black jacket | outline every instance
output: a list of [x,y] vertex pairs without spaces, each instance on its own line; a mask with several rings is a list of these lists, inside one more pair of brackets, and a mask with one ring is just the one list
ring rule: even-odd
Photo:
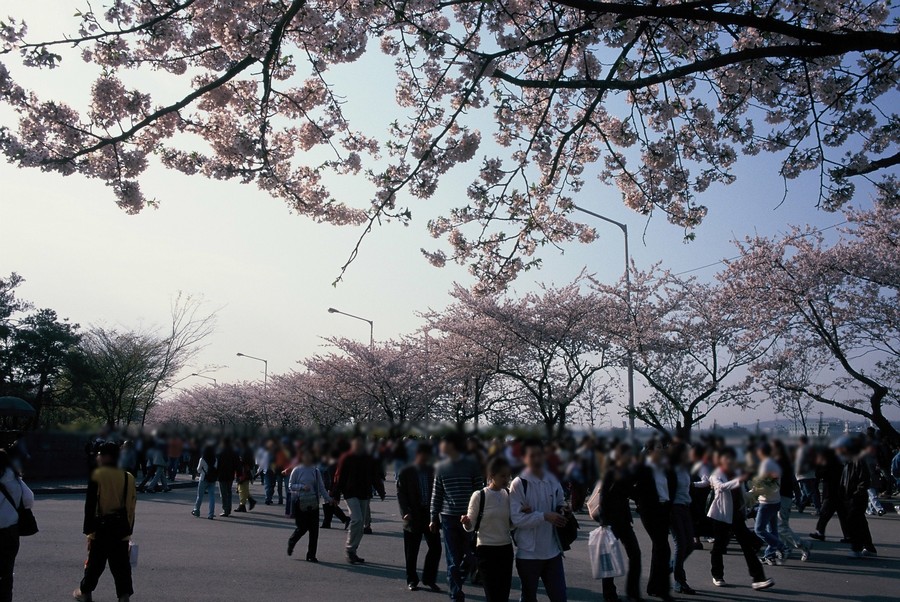
[[408,515],[412,518],[408,521],[404,521],[404,530],[411,531],[420,531],[426,529],[430,520],[430,499],[433,488],[435,470],[431,465],[424,467],[426,478],[426,494],[423,500],[419,478],[419,468],[411,463],[399,472],[397,482],[397,496],[401,517]]
[[612,468],[606,472],[601,482],[600,523],[605,526],[628,524],[632,524],[632,517],[630,505],[630,499],[634,496],[635,481],[634,474],[630,471],[622,471],[616,468]]
[[229,483],[234,481],[236,475],[240,464],[240,459],[237,454],[233,449],[225,449],[216,455],[217,479],[220,482]]
[[[669,502],[665,503],[660,502],[652,467],[642,464],[636,468],[634,477],[635,483],[632,496],[636,503],[638,512],[643,518],[648,517],[665,516],[668,521],[668,513],[671,506],[671,492]],[[671,485],[668,475],[667,478],[668,489],[671,491]]]
[[861,506],[864,509],[868,502],[868,489],[870,486],[870,477],[868,468],[864,459],[858,457],[851,460],[844,466],[840,481],[841,495],[844,501],[850,508],[857,509]]
[[368,454],[355,454],[351,452],[347,452],[341,456],[338,463],[334,480],[332,487],[331,496],[336,499],[340,499],[340,497],[367,500],[372,498],[372,490],[375,489],[383,499],[385,494],[384,485],[381,476],[381,470],[376,460]]

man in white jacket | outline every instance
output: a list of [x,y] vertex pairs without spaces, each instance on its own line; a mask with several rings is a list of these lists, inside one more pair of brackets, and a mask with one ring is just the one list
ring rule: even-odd
[[510,518],[515,529],[516,559],[516,569],[521,581],[521,602],[536,602],[538,583],[542,582],[550,602],[567,602],[567,593],[563,559],[563,550],[555,528],[565,526],[567,519],[560,511],[565,505],[564,493],[558,480],[545,467],[545,452],[543,444],[538,440],[530,440],[522,444],[526,468],[520,476],[513,480],[510,489]]
[[725,587],[723,556],[732,537],[736,539],[744,556],[752,581],[752,588],[758,590],[774,586],[774,580],[766,578],[762,565],[756,554],[757,539],[747,527],[744,499],[744,483],[749,479],[749,475],[738,475],[735,466],[736,452],[731,448],[725,448],[718,453],[718,467],[708,479],[715,496],[706,514],[711,520],[715,540],[711,554],[711,570],[714,586]]

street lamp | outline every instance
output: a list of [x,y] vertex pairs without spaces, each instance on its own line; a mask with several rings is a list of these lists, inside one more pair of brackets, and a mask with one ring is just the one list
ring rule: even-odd
[[189,376],[197,377],[205,379],[210,380],[215,384],[213,385],[217,385],[217,380],[214,378],[210,377],[200,374],[197,373],[193,373]]
[[328,307],[328,313],[337,314],[343,315],[349,317],[362,321],[367,322],[370,327],[370,351],[374,352],[374,323],[372,320],[351,314],[342,311],[332,307]]
[[[576,205],[572,205],[574,209],[581,212],[616,226],[622,231],[624,238],[624,256],[625,266],[624,273],[626,288],[626,300],[630,310],[631,293],[630,288],[630,263],[628,229],[626,224],[585,209]],[[629,432],[632,445],[635,440],[635,413],[634,390],[634,363],[632,353],[630,349],[627,350],[627,378],[629,421]]]
[[267,427],[269,423],[267,413],[267,381],[268,363],[266,359],[264,359],[248,355],[238,352],[236,357],[241,357],[259,361],[264,363],[264,391],[263,400],[264,420]]

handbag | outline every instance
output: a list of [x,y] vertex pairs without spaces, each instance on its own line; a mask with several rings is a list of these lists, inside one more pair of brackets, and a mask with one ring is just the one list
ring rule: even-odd
[[[555,528],[559,542],[564,552],[571,550],[571,545],[577,538],[577,534],[579,525],[573,513],[568,513],[565,526]],[[523,489],[523,496],[527,497],[528,481],[520,478]]]
[[610,527],[601,526],[589,533],[588,549],[593,579],[599,579],[619,577],[625,575],[625,568],[624,557],[621,544],[612,532]]
[[591,519],[600,523],[600,517],[602,502],[601,495],[602,481],[598,480],[591,494],[586,503],[586,508]]
[[120,540],[124,539],[132,534],[132,528],[130,523],[126,506],[127,504],[127,496],[128,474],[123,471],[124,479],[125,483],[123,487],[123,506],[111,513],[97,517],[95,535],[100,538],[112,540]]
[[295,510],[303,512],[317,509],[319,504],[319,488],[318,484],[319,480],[319,474],[318,469],[315,469],[315,489],[311,491],[292,492],[292,500]]
[[[25,508],[21,497],[17,509],[18,519],[17,523],[18,529],[18,534],[20,537],[33,536],[39,532],[36,519],[31,509]],[[0,485],[3,494],[6,498],[11,506],[16,507],[13,498],[5,486]]]

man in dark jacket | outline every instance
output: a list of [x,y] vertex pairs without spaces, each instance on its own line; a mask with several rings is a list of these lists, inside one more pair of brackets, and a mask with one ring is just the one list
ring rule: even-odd
[[397,496],[404,527],[404,542],[407,582],[410,591],[418,590],[419,582],[417,570],[418,555],[423,537],[427,546],[421,583],[433,591],[441,591],[436,584],[438,568],[441,557],[441,543],[440,534],[432,531],[429,527],[431,494],[434,481],[434,468],[431,463],[432,449],[429,444],[420,444],[416,451],[414,462],[400,471],[397,480]]
[[365,451],[365,439],[358,434],[352,441],[350,450],[342,455],[338,463],[331,495],[335,504],[343,495],[350,511],[350,525],[346,545],[347,560],[352,564],[360,564],[366,562],[356,554],[363,535],[364,523],[374,488],[379,494],[381,499],[386,497],[380,468],[375,460]]
[[666,601],[671,600],[669,569],[671,557],[671,550],[669,542],[669,518],[672,504],[667,473],[667,463],[662,442],[652,440],[648,445],[645,463],[637,467],[635,474],[635,482],[634,497],[641,520],[651,540],[652,546],[647,594]]
[[217,478],[220,491],[222,507],[223,511],[220,516],[225,517],[229,517],[232,511],[232,492],[234,481],[240,461],[234,448],[232,441],[229,437],[225,437],[222,441],[216,455]]
[[829,448],[821,450],[816,459],[816,478],[822,482],[821,510],[818,517],[815,531],[809,534],[812,539],[824,541],[826,526],[836,513],[845,539],[847,538],[846,519],[846,514],[840,487],[841,478],[843,471],[843,467],[834,450]]
[[[621,543],[628,557],[628,571],[626,581],[626,594],[629,599],[637,600],[641,598],[639,588],[641,567],[640,548],[633,528],[630,501],[634,490],[633,456],[631,446],[625,442],[617,446],[615,452],[615,465],[605,473],[601,481],[600,506],[600,524],[611,528],[614,535]],[[602,579],[603,598],[605,602],[619,601],[613,578]]]
[[845,462],[840,482],[840,491],[846,514],[845,523],[847,534],[851,541],[851,557],[858,558],[877,555],[868,525],[865,512],[869,501],[868,491],[871,481],[868,468],[864,459],[860,455],[861,450],[858,442],[850,437],[842,437],[835,446],[838,457]]

